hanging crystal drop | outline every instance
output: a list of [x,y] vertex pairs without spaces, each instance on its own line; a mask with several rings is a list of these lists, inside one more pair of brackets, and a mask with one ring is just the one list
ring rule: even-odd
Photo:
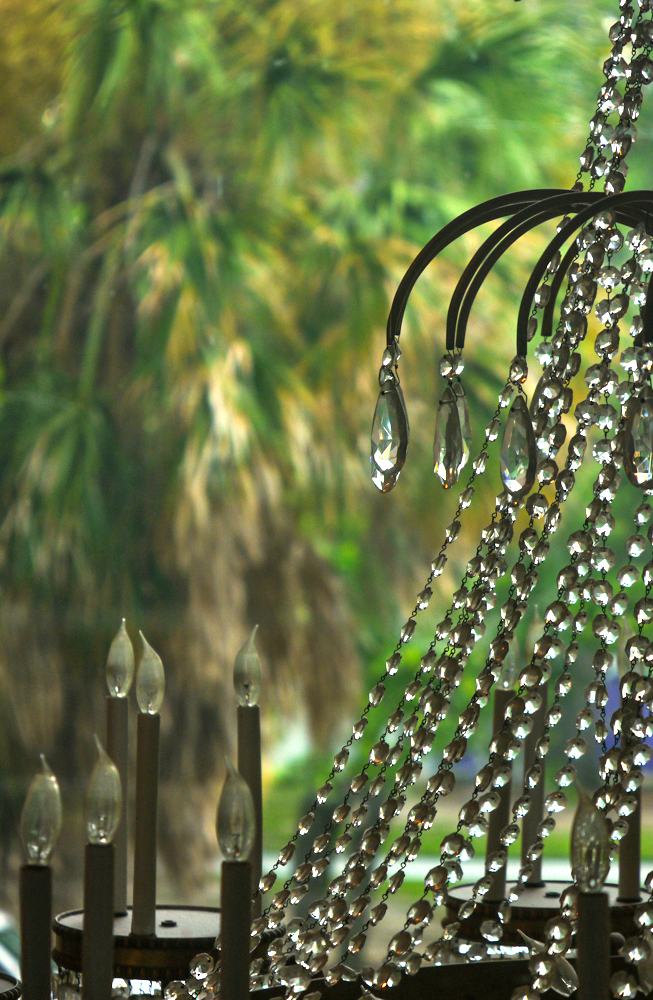
[[394,487],[405,462],[409,436],[409,424],[403,394],[399,383],[394,383],[388,388],[381,391],[378,398],[374,415],[371,436],[371,454],[370,458],[372,482],[384,494]]
[[537,449],[531,420],[525,400],[522,396],[517,396],[509,413],[503,437],[500,458],[501,475],[504,485],[515,498],[520,498],[529,492],[534,483],[537,463]]
[[653,487],[653,391],[647,386],[632,403],[625,430],[624,465],[628,478],[634,485],[645,488]]
[[459,475],[469,458],[472,440],[470,416],[465,392],[461,383],[455,383],[453,389],[456,400],[457,407],[462,439],[462,458],[458,470]]
[[434,471],[446,489],[450,488],[457,480],[460,469],[464,463],[463,457],[464,453],[462,433],[457,400],[451,387],[447,386],[439,403],[436,421],[436,429],[433,452]]

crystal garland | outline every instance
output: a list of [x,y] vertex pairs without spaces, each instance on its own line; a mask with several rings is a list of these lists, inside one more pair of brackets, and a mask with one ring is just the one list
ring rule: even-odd
[[[562,719],[564,700],[572,688],[581,635],[591,633],[593,680],[587,685],[574,736],[564,746],[567,761],[557,771],[534,842],[526,845],[526,861],[493,919],[480,926],[486,945],[463,945],[468,961],[487,957],[502,939],[505,925],[562,811],[591,727],[600,750],[601,785],[594,799],[604,812],[615,811],[611,840],[614,849],[624,836],[651,749],[644,741],[652,735],[653,650],[644,629],[653,619],[653,560],[637,566],[653,542],[652,507],[640,494],[653,492],[653,406],[650,382],[653,354],[645,334],[646,276],[653,273],[653,242],[641,223],[622,235],[617,207],[591,213],[564,260],[556,250],[535,293],[527,333],[531,341],[562,277],[568,279],[556,332],[540,341],[533,354],[543,370],[528,407],[523,387],[529,372],[525,358],[517,354],[431,571],[362,714],[299,827],[260,886],[268,894],[313,827],[316,809],[333,795],[335,777],[346,769],[353,743],[362,738],[415,631],[417,616],[428,608],[434,580],[442,574],[474,495],[476,481],[489,467],[490,447],[501,434],[501,413],[509,407],[498,462],[505,487],[420,666],[393,710],[380,714],[380,735],[320,834],[308,840],[303,858],[253,926],[253,946],[268,929],[280,933],[251,967],[251,988],[282,984],[287,996],[319,1000],[312,981],[320,973],[328,984],[359,980],[364,997],[418,971],[423,962],[441,963],[464,936],[464,928],[517,839],[534,790],[543,779],[551,729]],[[427,874],[421,896],[408,909],[403,928],[389,940],[386,958],[379,968],[351,969],[346,960],[364,950],[368,929],[384,921],[388,898],[401,887],[407,865],[419,855],[423,833],[433,825],[439,803],[456,787],[454,768],[464,757],[479,718],[501,676],[529,600],[586,453],[588,432],[595,426],[603,433],[591,449],[598,467],[584,523],[568,536],[569,563],[557,573],[557,594],[548,605],[528,663],[520,669],[515,691],[454,830],[442,839],[440,861]],[[622,193],[627,172],[626,156],[635,138],[643,86],[653,79],[650,0],[640,0],[637,9],[621,0],[619,20],[609,29],[612,50],[603,67],[605,78],[573,191],[583,192],[582,177],[589,176],[589,191],[601,179],[606,196]],[[483,837],[542,701],[541,687],[561,659],[542,733],[500,842],[454,924],[420,950],[436,907],[446,903],[448,887],[462,880],[465,863],[474,855],[473,839]],[[381,389],[373,424],[372,479],[383,493],[394,487],[407,456],[409,424],[398,372],[398,334],[384,351],[379,379]],[[434,468],[445,489],[453,489],[469,456],[470,432],[460,351],[451,350],[439,367],[446,384],[435,421]],[[515,990],[510,1000],[533,1000],[549,987],[569,996],[576,984],[565,955],[573,943],[575,889],[563,893],[559,914],[545,927],[545,943],[530,941],[532,986]],[[511,582],[483,668],[475,679],[475,690],[418,801],[410,802],[406,791],[417,782],[471,654],[483,637],[496,600],[496,584],[507,573]],[[635,911],[639,933],[622,947],[630,968],[612,977],[612,995],[625,998],[653,991],[653,871],[645,882],[651,897]],[[591,308],[602,327],[593,346],[598,359],[585,373],[588,395],[574,407],[575,428],[561,469],[555,461],[568,436],[563,418],[573,407],[572,381],[579,369]],[[608,541],[616,523],[611,507],[622,481],[620,469],[640,491],[621,567]],[[624,644],[627,668],[619,683],[623,704],[608,721],[606,675],[630,605],[634,631]],[[310,905],[308,921],[287,917],[288,908],[300,902],[339,854],[346,858],[343,870]],[[168,984],[166,997],[217,989],[220,971],[203,962],[186,984]],[[620,349],[620,326],[633,306],[629,329],[635,342],[621,351],[622,382],[610,365]],[[506,558],[522,508],[529,520],[517,539],[518,554],[509,571]],[[347,853],[375,798],[385,798],[354,851]],[[564,217],[557,233],[573,237],[573,218]],[[624,244],[632,254],[620,267],[611,262]],[[634,603],[627,592],[641,581],[644,593]],[[391,834],[391,821],[402,820],[401,832]],[[572,639],[565,645],[560,635],[568,629]],[[598,287],[606,294],[595,305]],[[555,490],[550,502],[543,490]]]

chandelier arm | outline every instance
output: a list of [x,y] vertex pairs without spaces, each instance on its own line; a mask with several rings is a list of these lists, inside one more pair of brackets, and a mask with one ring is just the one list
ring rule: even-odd
[[[447,351],[463,350],[467,321],[473,302],[480,287],[488,273],[502,254],[518,237],[543,220],[542,215],[533,220],[533,212],[538,206],[534,204],[509,218],[496,230],[484,242],[471,259],[460,277],[451,299],[447,315],[446,338],[446,347]],[[520,228],[519,222],[524,219],[528,220],[524,227],[523,220]],[[468,304],[469,295],[471,299]]]
[[[477,294],[489,272],[502,255],[522,236],[543,222],[556,217],[561,210],[567,210],[570,192],[566,197],[557,196],[531,206],[519,213],[494,232],[475,254],[460,280],[452,298],[447,323],[447,350],[455,349],[463,350],[468,318]],[[573,192],[573,204],[578,202],[578,193]]]
[[440,230],[422,249],[416,256],[405,273],[394,296],[388,317],[387,330],[387,346],[392,347],[395,338],[399,337],[404,314],[408,299],[415,284],[429,263],[450,244],[468,232],[483,224],[512,214],[524,205],[556,194],[569,193],[561,189],[536,189],[531,191],[516,192],[489,200],[457,217]]
[[[527,283],[521,302],[517,322],[517,354],[525,358],[527,353],[527,324],[535,293],[544,275],[548,261],[545,259],[551,250],[551,255],[565,243],[569,237],[596,213],[594,203],[578,213],[552,240],[545,253],[536,264]],[[602,210],[621,207],[637,207],[653,203],[653,192],[643,191],[636,191],[609,196],[600,196]]]

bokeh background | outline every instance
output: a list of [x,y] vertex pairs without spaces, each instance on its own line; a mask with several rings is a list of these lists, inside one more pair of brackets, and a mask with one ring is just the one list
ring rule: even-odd
[[[217,853],[213,823],[226,752],[234,753],[235,703],[231,679],[234,656],[256,622],[262,662],[267,852],[283,843],[361,710],[436,555],[455,503],[433,479],[431,452],[447,300],[474,242],[455,247],[422,279],[406,316],[401,371],[413,432],[406,468],[392,494],[378,495],[369,478],[369,438],[388,307],[401,276],[418,249],[454,215],[491,196],[526,187],[572,186],[585,141],[618,4],[599,0],[94,0],[0,0],[0,904],[14,909],[20,808],[42,751],[62,783],[66,828],[55,859],[57,908],[79,905],[83,795],[93,761],[92,733],[103,732],[106,654],[123,615],[136,646],[141,627],[165,664],[160,835],[162,896],[193,901],[214,896]],[[536,234],[505,262],[482,296],[469,332],[465,378],[477,445],[512,357],[519,287],[544,238]],[[486,516],[478,503],[465,516],[461,541],[433,597],[435,622]],[[652,120],[644,110],[628,187],[651,187]],[[413,674],[420,657],[419,637],[405,655],[396,690]],[[488,503],[499,488],[498,467],[485,486]],[[560,563],[554,557],[541,578],[551,586]]]

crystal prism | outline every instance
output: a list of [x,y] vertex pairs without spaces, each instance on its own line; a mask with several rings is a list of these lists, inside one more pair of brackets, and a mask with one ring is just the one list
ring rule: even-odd
[[536,442],[531,420],[525,400],[522,396],[517,396],[510,410],[504,432],[500,457],[501,474],[504,485],[515,498],[520,498],[529,492],[535,481],[537,458]]
[[436,421],[436,428],[433,451],[434,471],[442,483],[445,489],[449,488],[457,481],[459,472],[464,462],[464,450],[462,433],[457,400],[451,387],[447,386],[439,403]]
[[458,470],[459,474],[469,459],[472,440],[470,416],[465,393],[463,387],[460,383],[455,383],[454,388],[462,438],[462,458]]
[[382,492],[388,492],[396,483],[400,472],[405,462],[409,435],[408,418],[401,388],[397,383],[379,394],[375,410],[371,434],[371,454],[370,458],[372,482]]
[[634,485],[645,488],[653,487],[653,391],[647,387],[639,395],[636,400],[632,401],[625,429],[624,456],[624,465],[628,478]]

